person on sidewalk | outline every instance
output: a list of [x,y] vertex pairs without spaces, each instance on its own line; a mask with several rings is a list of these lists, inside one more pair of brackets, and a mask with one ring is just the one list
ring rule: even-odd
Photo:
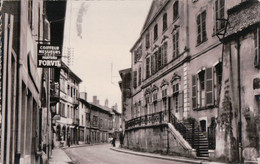
[[67,143],[68,141],[68,147],[70,147],[70,134],[68,134],[68,138]]
[[120,143],[120,147],[122,147],[123,146],[124,136],[123,132],[121,132],[119,137]]
[[112,140],[112,144],[114,148],[115,147],[116,137],[114,136]]

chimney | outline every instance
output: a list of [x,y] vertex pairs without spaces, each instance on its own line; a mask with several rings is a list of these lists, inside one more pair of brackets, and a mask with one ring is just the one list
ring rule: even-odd
[[96,105],[99,105],[99,102],[101,101],[97,100],[96,103]]
[[105,107],[108,107],[109,102],[107,98],[105,101]]
[[80,98],[85,100],[86,102],[87,100],[87,92],[80,92]]
[[96,105],[97,103],[97,96],[93,96],[93,104]]
[[115,111],[118,111],[117,107],[117,103],[116,102],[114,107]]

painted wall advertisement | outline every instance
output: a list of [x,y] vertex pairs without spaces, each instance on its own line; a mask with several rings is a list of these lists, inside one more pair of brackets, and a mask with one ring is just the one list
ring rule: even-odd
[[37,51],[38,55],[38,59],[37,66],[40,67],[50,67],[57,68],[61,67],[61,58],[62,54],[61,53],[61,46],[59,45],[54,45],[38,44],[38,48]]

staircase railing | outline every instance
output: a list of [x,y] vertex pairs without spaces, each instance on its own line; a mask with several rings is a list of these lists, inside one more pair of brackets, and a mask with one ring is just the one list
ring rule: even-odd
[[149,114],[134,118],[128,121],[126,121],[125,125],[126,129],[132,128],[135,127],[143,126],[148,125],[154,125],[168,122],[167,118],[168,112],[168,110],[164,110],[166,111],[162,111],[155,113]]
[[[188,123],[192,126],[191,127],[190,129],[186,127],[186,125],[178,120],[175,115],[171,113],[170,116],[170,121],[176,129],[177,130],[179,131],[185,140],[189,142],[189,143],[192,147],[193,148],[197,150],[197,155],[201,154],[200,153],[199,147],[200,137],[198,131],[199,133],[199,127],[197,126],[195,126],[195,122],[193,121]],[[196,132],[197,130],[197,134]]]

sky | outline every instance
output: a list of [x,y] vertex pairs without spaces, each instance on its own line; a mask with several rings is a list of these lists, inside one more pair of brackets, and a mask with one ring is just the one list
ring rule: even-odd
[[109,99],[109,107],[112,107],[116,102],[120,113],[121,111],[121,92],[118,83],[121,79],[119,74],[119,70],[126,69],[131,67],[131,57],[130,50],[140,35],[143,26],[151,5],[152,0],[98,0],[94,1],[80,0],[68,0],[67,3],[65,26],[63,51],[64,61],[67,62],[70,56],[70,62],[67,63],[74,73],[75,73],[82,79],[82,83],[80,85],[80,92],[87,92],[87,98],[88,102],[92,102],[94,94],[100,101],[100,105],[104,105],[105,99]]

